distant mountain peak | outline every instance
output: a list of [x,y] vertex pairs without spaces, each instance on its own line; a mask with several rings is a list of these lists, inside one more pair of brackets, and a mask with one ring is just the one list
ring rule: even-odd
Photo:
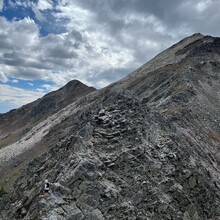
[[[66,106],[86,95],[91,92],[97,90],[93,87],[89,87],[81,82],[77,80],[72,80],[66,84],[66,85],[59,89],[51,92],[47,94],[33,102],[23,106],[18,109],[12,110],[4,114],[0,114],[0,133],[4,136],[9,133],[20,130],[19,132],[23,134],[25,130],[26,133],[26,126],[31,127],[43,120],[47,117],[57,112]],[[4,144],[3,142],[1,145],[1,138],[0,140],[0,149]],[[12,139],[10,136],[10,142],[17,139]],[[15,136],[18,138],[21,134]]]
[[62,90],[67,90],[69,91],[70,89],[74,89],[81,88],[79,89],[88,88],[92,88],[90,89],[95,90],[95,88],[93,87],[89,87],[80,81],[75,79],[68,82],[68,83],[61,88],[59,89]]

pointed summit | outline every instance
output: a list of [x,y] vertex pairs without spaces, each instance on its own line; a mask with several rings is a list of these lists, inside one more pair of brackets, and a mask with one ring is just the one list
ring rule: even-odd
[[144,77],[150,76],[154,72],[163,68],[179,65],[182,63],[188,63],[189,67],[185,66],[185,68],[189,68],[202,60],[209,60],[211,56],[216,55],[210,59],[214,59],[213,62],[219,60],[220,50],[220,38],[209,36],[202,35],[201,33],[197,33],[185,38],[163,51],[146,63],[139,68],[122,79],[117,83],[114,84],[115,88],[118,87],[129,88],[133,81],[138,81],[139,78]]
[[185,38],[173,45],[167,49],[160,53],[148,62],[141,67],[139,68],[144,69],[145,69],[149,72],[162,67],[170,64],[174,64],[179,62],[183,59],[185,58],[185,54],[181,54],[178,52],[182,50],[186,47],[199,40],[202,40],[204,37],[205,36],[199,33],[197,33]]
[[[35,125],[39,123],[46,118],[62,109],[68,105],[86,95],[91,92],[96,90],[95,88],[87,86],[81,82],[77,80],[72,80],[65,85],[61,88],[55,91],[49,93],[33,102],[23,106],[21,108],[9,111],[9,112],[4,114],[0,114],[0,148],[5,145],[12,143],[22,136]],[[2,136],[5,141],[1,141]]]

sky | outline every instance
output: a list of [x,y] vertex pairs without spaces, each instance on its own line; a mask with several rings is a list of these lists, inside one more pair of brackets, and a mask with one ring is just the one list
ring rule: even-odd
[[76,79],[90,86],[102,88],[124,77],[165,49],[183,38],[195,33],[201,33],[205,35],[220,36],[219,24],[220,20],[220,0],[0,0],[0,113],[4,113],[12,109],[17,108],[63,86],[71,80]]

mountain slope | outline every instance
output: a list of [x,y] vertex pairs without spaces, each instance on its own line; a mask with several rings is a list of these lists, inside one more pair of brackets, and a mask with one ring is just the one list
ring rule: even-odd
[[[181,41],[160,54],[127,77],[101,90],[89,94],[83,98],[77,100],[52,118],[60,115],[59,121],[49,128],[42,125],[37,134],[46,129],[46,134],[34,144],[35,147],[50,146],[49,150],[44,154],[31,162],[16,181],[13,192],[0,200],[2,211],[0,216],[4,219],[115,219],[182,219],[187,220],[220,219],[220,149],[219,145],[220,117],[220,102],[219,98],[220,88],[220,39],[196,34]],[[46,199],[41,198],[42,186],[44,179],[48,179],[53,183],[50,197]],[[24,139],[22,143],[28,141]]]
[[12,110],[5,114],[0,114],[0,148],[13,143],[20,139],[23,136],[33,127],[40,122],[45,119],[50,115],[57,112],[62,109],[69,104],[89,93],[95,90],[93,87],[89,87],[80,82],[76,80],[73,80],[66,84],[65,86],[58,90],[47,94],[43,97],[29,104],[25,105],[18,109]]

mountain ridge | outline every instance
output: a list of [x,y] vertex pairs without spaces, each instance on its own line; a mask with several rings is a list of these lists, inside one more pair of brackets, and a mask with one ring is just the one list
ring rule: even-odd
[[[144,64],[136,70],[131,73],[126,77],[123,79],[118,81],[122,81],[128,79],[129,79],[138,75],[140,75],[140,73],[142,69],[146,69],[148,71],[146,72],[151,72],[159,68],[163,67],[167,65],[170,65],[173,61],[175,58],[175,63],[179,63],[182,58],[182,56],[179,56],[179,58],[176,57],[176,53],[179,49],[183,48],[187,45],[197,40],[206,37],[200,33],[195,33],[197,34],[194,34],[181,40],[168,48],[161,52],[146,63]],[[166,53],[169,52],[169,53],[167,56]]]
[[[16,179],[13,191],[9,194],[0,199],[1,218],[18,219],[95,219],[99,220],[108,219],[149,219],[153,220],[164,219],[188,220],[193,219],[197,220],[220,219],[220,151],[219,147],[220,121],[220,100],[218,94],[220,94],[220,51],[219,38],[196,34],[184,39],[160,54],[137,70],[121,80],[93,93],[89,93],[50,117],[55,119],[58,123],[53,124],[48,120],[49,129],[43,123],[41,129],[35,128],[36,135],[44,134],[33,147],[48,146],[47,151],[37,155],[30,163],[25,165],[20,177]],[[46,178],[53,183],[50,197],[46,199],[40,196],[42,185]],[[24,137],[23,143],[36,140],[31,136],[27,141]]]
[[[77,80],[73,80],[68,82],[65,86],[55,91],[49,93],[40,98],[33,102],[23,106],[18,109],[11,110],[8,113],[0,114],[0,131],[1,133],[0,138],[4,139],[7,144],[13,143],[15,139],[16,140],[22,136],[35,125],[43,120],[50,115],[57,112],[69,104],[70,104],[79,98],[85,95],[90,92],[97,90],[93,87],[89,87]],[[15,131],[20,129],[17,135]],[[0,148],[5,145],[1,144]],[[8,135],[8,142],[7,140],[6,140]],[[13,137],[9,137],[10,136],[15,136]]]

